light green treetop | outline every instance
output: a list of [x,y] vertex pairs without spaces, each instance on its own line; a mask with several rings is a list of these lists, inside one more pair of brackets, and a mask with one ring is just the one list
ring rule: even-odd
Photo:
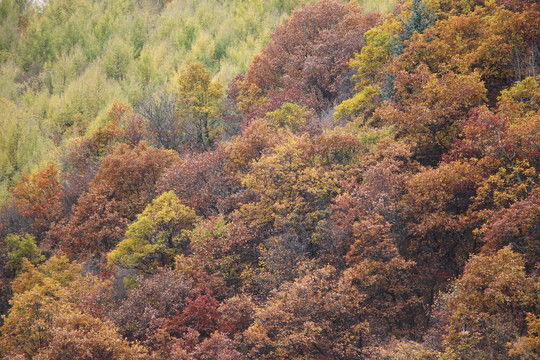
[[116,249],[108,254],[108,263],[110,267],[118,265],[141,270],[147,272],[152,272],[157,266],[164,266],[172,262],[175,256],[186,250],[188,239],[188,233],[200,219],[195,215],[195,210],[181,204],[175,193],[171,191],[162,194],[146,207],[142,214],[138,215],[137,220],[129,226],[124,240],[117,245]]

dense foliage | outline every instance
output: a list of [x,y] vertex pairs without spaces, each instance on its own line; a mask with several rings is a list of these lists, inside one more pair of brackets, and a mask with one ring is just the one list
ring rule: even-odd
[[366,11],[355,2],[282,0],[262,1],[55,0],[40,2],[5,0],[0,3],[0,228],[0,359],[171,359],[175,360],[306,359],[440,359],[538,359],[540,347],[540,4],[532,0],[402,0],[387,15]]

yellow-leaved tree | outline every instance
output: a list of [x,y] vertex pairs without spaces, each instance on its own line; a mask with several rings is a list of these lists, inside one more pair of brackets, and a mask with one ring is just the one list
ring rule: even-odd
[[156,198],[137,218],[135,222],[130,225],[126,233],[126,239],[119,243],[115,250],[109,253],[108,258],[109,266],[119,265],[137,269],[147,272],[151,272],[158,266],[163,266],[171,263],[175,256],[186,250],[189,240],[187,232],[192,229],[199,219],[193,209],[181,204],[174,192],[169,191]]
[[177,86],[178,94],[176,112],[178,116],[181,127],[185,133],[186,139],[192,146],[206,150],[210,149],[219,133],[219,123],[218,118],[222,112],[220,104],[220,100],[222,96],[222,83],[211,81],[211,72],[207,70],[202,63],[194,63],[181,70],[178,75]]

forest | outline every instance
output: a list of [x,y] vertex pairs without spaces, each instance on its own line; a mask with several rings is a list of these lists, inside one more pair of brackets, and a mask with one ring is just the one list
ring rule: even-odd
[[540,0],[0,0],[0,360],[309,360],[540,360]]

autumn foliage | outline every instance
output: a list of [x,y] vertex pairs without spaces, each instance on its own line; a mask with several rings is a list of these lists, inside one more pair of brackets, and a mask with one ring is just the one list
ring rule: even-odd
[[[224,90],[211,58],[191,23],[182,23],[171,43],[151,51],[142,46],[151,20],[140,19],[122,38],[113,36],[106,46],[107,55],[85,79],[96,82],[97,89],[111,81],[120,88],[135,89],[87,122],[92,109],[65,108],[42,109],[39,86],[25,90],[24,101],[45,113],[56,126],[54,161],[11,181],[8,200],[0,209],[0,359],[106,359],[199,360],[304,359],[382,360],[537,359],[540,355],[540,262],[540,38],[540,7],[537,1],[429,0],[400,0],[390,14],[365,13],[355,2],[320,0],[301,6],[270,35],[266,46]],[[180,3],[137,2],[151,16],[163,13],[161,34],[176,23],[165,15]],[[235,10],[238,16],[263,21],[263,2],[250,1]],[[43,64],[51,91],[64,94],[50,53]],[[206,33],[208,48],[235,57],[231,41]],[[168,58],[170,48],[180,45],[195,49],[192,63]],[[37,18],[51,11],[67,17],[64,0],[51,0]],[[0,34],[0,69],[11,60],[4,57],[5,38]],[[83,56],[82,49],[62,55],[66,64]],[[281,8],[295,8],[296,1],[271,2]],[[170,62],[177,72],[156,75]],[[104,22],[97,24],[105,38],[110,35]],[[37,36],[31,26],[19,37]],[[200,10],[195,17],[202,23],[209,21]],[[0,29],[4,21],[3,1],[0,5]],[[128,8],[128,0],[109,5]],[[73,98],[84,90],[72,88]]]
[[47,168],[35,174],[31,175],[27,173],[23,175],[20,181],[16,182],[15,186],[10,189],[15,208],[21,215],[29,217],[33,223],[31,228],[39,234],[47,230],[51,223],[61,217],[63,209],[62,198],[63,194],[61,185],[58,178],[58,171],[54,163],[50,163]]

